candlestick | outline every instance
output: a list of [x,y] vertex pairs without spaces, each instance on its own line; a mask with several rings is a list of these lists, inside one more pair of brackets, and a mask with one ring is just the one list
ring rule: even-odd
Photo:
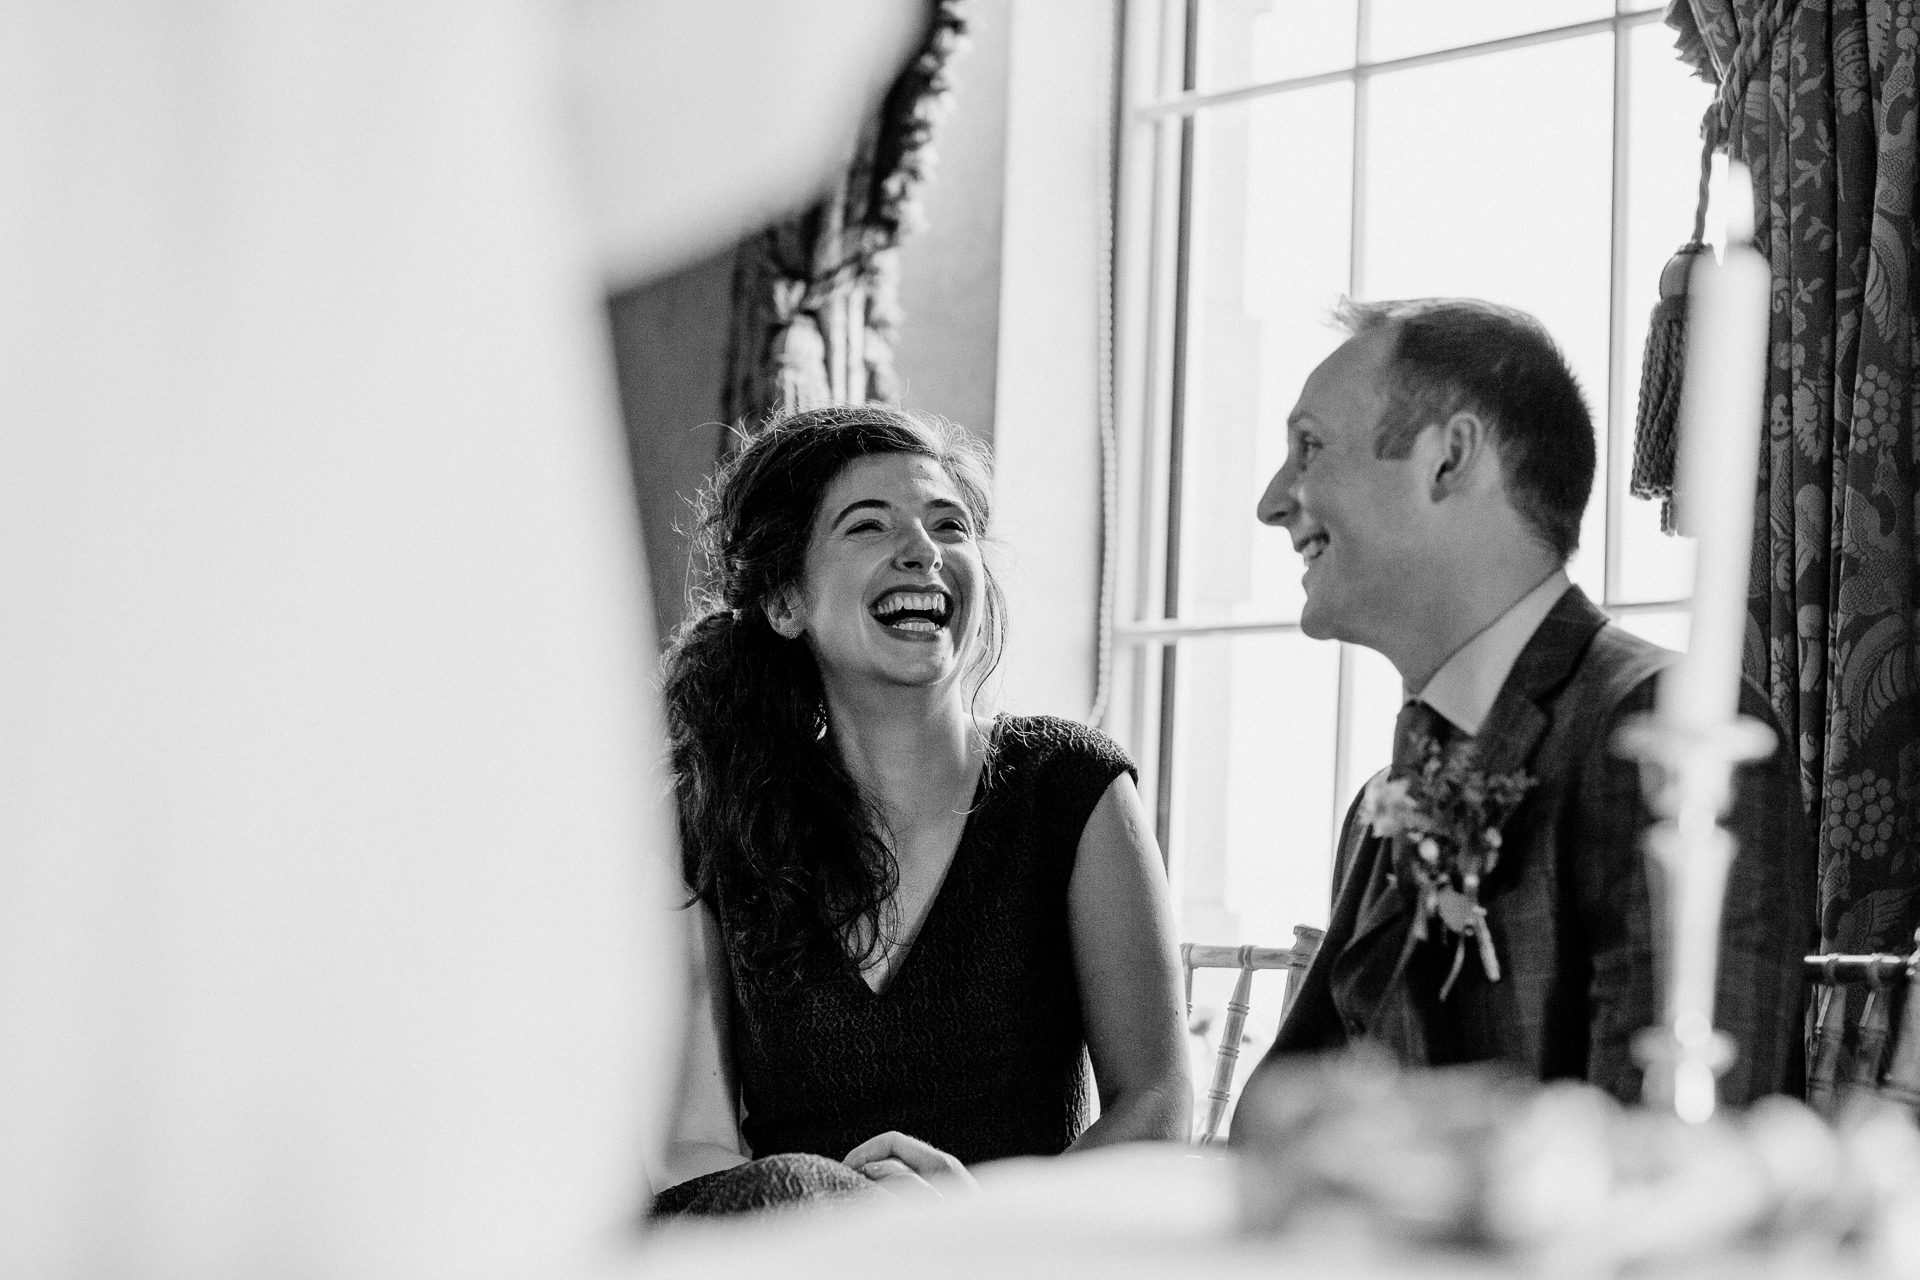
[[1770,267],[1750,243],[1753,229],[1751,185],[1746,165],[1730,163],[1724,192],[1728,207],[1726,248],[1722,262],[1698,254],[1689,282],[1688,356],[1682,394],[1676,515],[1682,532],[1698,537],[1688,652],[1660,687],[1659,708],[1663,718],[1699,728],[1728,722],[1736,712],[1747,611],[1759,435],[1762,420],[1771,289]]
[[1657,715],[1635,717],[1624,725],[1614,741],[1615,750],[1639,762],[1648,803],[1657,820],[1644,835],[1645,849],[1660,871],[1649,880],[1655,915],[1662,925],[1655,933],[1662,991],[1660,1022],[1637,1035],[1633,1049],[1645,1069],[1644,1097],[1647,1103],[1671,1107],[1682,1120],[1697,1123],[1710,1118],[1717,1106],[1716,1081],[1739,1047],[1713,1028],[1720,926],[1726,879],[1736,849],[1734,839],[1718,822],[1730,799],[1735,765],[1768,757],[1776,747],[1776,735],[1766,724],[1742,716],[1712,727],[1691,727]]
[[1689,350],[1682,395],[1676,512],[1681,531],[1698,537],[1688,652],[1661,677],[1656,716],[1625,727],[1617,747],[1640,761],[1649,805],[1657,818],[1644,843],[1660,872],[1651,878],[1657,913],[1663,920],[1661,1022],[1640,1034],[1634,1047],[1646,1071],[1644,1095],[1690,1122],[1703,1122],[1717,1109],[1716,1080],[1738,1048],[1713,1027],[1721,910],[1735,841],[1718,823],[1731,797],[1733,768],[1741,761],[1767,757],[1775,747],[1775,735],[1764,723],[1737,717],[1750,576],[1753,518],[1771,295],[1771,269],[1752,247],[1752,184],[1744,164],[1728,167],[1726,249],[1720,262],[1700,254],[1690,276]]

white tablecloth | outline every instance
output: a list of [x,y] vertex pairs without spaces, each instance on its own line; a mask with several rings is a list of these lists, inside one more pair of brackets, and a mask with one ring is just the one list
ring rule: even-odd
[[761,1276],[789,1280],[855,1280],[896,1275],[921,1280],[961,1277],[1001,1280],[1087,1275],[1110,1280],[1171,1276],[1231,1280],[1285,1277],[1489,1277],[1526,1274],[1510,1266],[1470,1255],[1387,1254],[1356,1240],[1249,1240],[1235,1235],[1236,1191],[1230,1155],[1162,1144],[1121,1147],[1062,1158],[1007,1161],[979,1168],[980,1195],[926,1206],[888,1202],[827,1212],[752,1220],[733,1219],[671,1227],[656,1234],[639,1257],[639,1274],[669,1280]]

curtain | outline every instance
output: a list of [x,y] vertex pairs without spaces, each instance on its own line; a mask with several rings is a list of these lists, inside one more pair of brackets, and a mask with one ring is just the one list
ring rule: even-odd
[[965,0],[938,0],[923,49],[892,86],[876,119],[864,131],[848,164],[819,202],[743,244],[736,263],[724,416],[747,430],[774,414],[834,403],[899,399],[891,348],[901,317],[897,304],[898,245],[917,225],[920,213],[915,197],[933,167],[932,128],[951,102],[951,65],[965,46]]
[[[1730,154],[1749,163],[1755,177],[1756,243],[1770,257],[1775,288],[1746,669],[1764,685],[1800,760],[1803,796],[1814,818],[1820,850],[1820,935],[1824,951],[1909,950],[1920,888],[1920,740],[1920,689],[1916,689],[1916,349],[1913,203],[1915,190],[1917,7],[1909,0],[1674,0],[1667,20],[1681,31],[1681,51],[1724,88],[1719,126]],[[1812,1012],[1814,1101],[1830,1105],[1836,1088],[1876,1081],[1889,1031],[1886,999],[1844,990],[1819,997]]]

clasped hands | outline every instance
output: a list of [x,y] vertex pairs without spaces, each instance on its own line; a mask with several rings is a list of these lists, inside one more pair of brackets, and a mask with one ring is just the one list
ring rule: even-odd
[[896,1131],[888,1131],[866,1141],[849,1152],[843,1162],[892,1194],[905,1198],[936,1199],[972,1193],[978,1188],[973,1176],[957,1158],[923,1141]]

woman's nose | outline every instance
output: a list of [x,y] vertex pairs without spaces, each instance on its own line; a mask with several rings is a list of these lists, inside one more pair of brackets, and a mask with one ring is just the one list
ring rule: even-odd
[[940,545],[921,524],[913,523],[904,533],[896,552],[895,561],[900,568],[934,570],[939,568],[942,562]]

